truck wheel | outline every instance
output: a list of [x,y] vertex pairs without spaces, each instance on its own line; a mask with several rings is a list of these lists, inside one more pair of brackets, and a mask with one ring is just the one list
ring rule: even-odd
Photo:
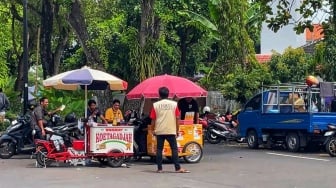
[[290,152],[297,152],[300,148],[300,142],[299,137],[297,133],[289,133],[286,137],[286,143],[287,147]]
[[259,147],[258,138],[257,134],[255,130],[250,130],[249,132],[248,130],[247,137],[247,143],[249,148],[253,149],[257,149]]
[[331,157],[336,157],[336,137],[331,138],[327,143],[326,146],[326,150]]

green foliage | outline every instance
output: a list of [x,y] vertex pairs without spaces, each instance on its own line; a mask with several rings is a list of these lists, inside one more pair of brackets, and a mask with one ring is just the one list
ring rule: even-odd
[[3,131],[5,131],[8,126],[9,128],[10,122],[8,121],[2,121],[4,122],[0,122],[0,132]]
[[[323,0],[307,0],[303,1],[281,0],[277,1],[275,12],[277,13],[273,13],[271,6],[275,5],[272,0],[255,0],[258,2],[262,3],[262,8],[267,12],[269,16],[266,21],[269,28],[276,32],[284,26],[290,23],[295,25],[294,29],[298,34],[304,32],[305,28],[312,29],[312,21],[318,12],[324,13],[323,6],[327,7],[335,1]],[[297,14],[302,16],[294,16],[291,14]],[[323,23],[328,20],[322,20]]]
[[[54,110],[62,105],[64,105],[67,107],[60,113],[63,117],[67,114],[73,112],[75,113],[77,117],[83,117],[83,116],[85,112],[85,101],[84,90],[68,91],[52,89],[48,89],[41,87],[39,89],[39,94],[38,99],[42,97],[47,97],[49,101],[48,109],[51,111]],[[91,96],[90,92],[87,96]],[[38,105],[38,100],[37,103]]]
[[272,83],[271,74],[265,65],[256,65],[256,67],[247,72],[241,67],[236,66],[232,73],[225,75],[221,85],[220,86],[222,92],[224,96],[228,99],[232,99],[237,101],[243,104],[260,90],[262,84],[268,84]]
[[328,33],[328,38],[326,39],[325,54],[325,61],[323,65],[324,74],[324,78],[328,81],[335,81],[336,79],[336,69],[335,71],[336,63],[336,34],[334,29],[334,32],[329,34]]
[[10,119],[11,120],[17,117],[17,115],[21,113],[22,111],[23,104],[21,101],[21,99],[20,92],[14,91],[14,87],[15,79],[17,78],[11,77],[9,78],[7,78],[5,83],[2,87],[4,92],[9,100],[10,104],[9,112],[8,110],[6,113],[6,118]]
[[11,50],[12,44],[11,35],[12,37],[11,26],[11,20],[9,16],[10,8],[4,5],[0,4],[0,21],[1,25],[0,30],[0,76],[0,87],[4,85],[6,83],[8,75],[8,71],[7,60],[8,55]]
[[273,79],[278,82],[282,83],[295,82],[304,82],[305,77],[314,73],[313,66],[313,58],[306,54],[302,48],[300,48],[294,49],[290,47],[286,49],[282,55],[278,54],[274,54],[271,60],[268,64],[270,69],[273,74]]

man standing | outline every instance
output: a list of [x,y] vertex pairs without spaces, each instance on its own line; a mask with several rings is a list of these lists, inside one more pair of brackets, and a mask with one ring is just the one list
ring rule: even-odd
[[8,110],[10,104],[9,101],[7,97],[3,91],[1,87],[0,90],[0,120],[4,120],[5,118],[6,111]]
[[199,108],[197,103],[196,100],[191,97],[186,97],[188,98],[183,98],[178,101],[178,107],[181,111],[181,120],[185,120],[186,119],[186,115],[193,116],[193,123],[198,124],[199,122]]
[[162,173],[163,172],[162,161],[162,156],[163,148],[165,140],[167,140],[171,148],[172,154],[172,160],[174,164],[176,172],[181,173],[188,173],[189,171],[182,168],[179,163],[177,143],[176,136],[179,130],[179,126],[178,122],[180,113],[176,102],[168,99],[169,93],[169,89],[165,87],[161,87],[159,90],[160,101],[154,103],[150,115],[151,120],[152,118],[151,124],[154,128],[154,134],[156,135],[157,145],[157,150],[156,154],[157,166],[158,167],[157,172]]

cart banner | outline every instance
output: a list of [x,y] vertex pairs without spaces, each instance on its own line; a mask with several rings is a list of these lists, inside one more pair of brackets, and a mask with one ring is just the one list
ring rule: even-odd
[[115,127],[105,126],[107,127],[99,126],[93,126],[91,127],[90,128],[90,152],[95,153],[108,153],[112,152],[117,153],[133,153],[133,127],[131,126],[121,126]]

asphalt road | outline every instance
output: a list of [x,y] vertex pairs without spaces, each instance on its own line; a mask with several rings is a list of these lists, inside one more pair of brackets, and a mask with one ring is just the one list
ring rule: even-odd
[[248,149],[246,145],[221,143],[217,145],[206,144],[204,150],[204,158],[199,164],[188,164],[182,163],[183,166],[192,172],[188,174],[178,174],[173,172],[173,165],[168,163],[163,166],[166,173],[161,174],[155,173],[156,166],[148,160],[144,160],[131,163],[129,168],[101,168],[95,163],[88,167],[76,166],[78,167],[70,167],[62,165],[46,168],[35,168],[35,159],[31,159],[26,155],[15,156],[13,159],[6,160],[0,159],[0,188],[16,187],[46,187],[50,188],[67,187],[71,188],[102,187],[119,187],[154,188],[158,187],[163,188],[199,188],[203,187],[212,188],[218,187],[227,188],[264,188],[268,187],[275,188],[327,188],[335,187],[334,179],[336,159],[330,157],[326,154],[322,152],[311,152],[291,153],[280,150],[267,150],[265,149],[253,150]]

